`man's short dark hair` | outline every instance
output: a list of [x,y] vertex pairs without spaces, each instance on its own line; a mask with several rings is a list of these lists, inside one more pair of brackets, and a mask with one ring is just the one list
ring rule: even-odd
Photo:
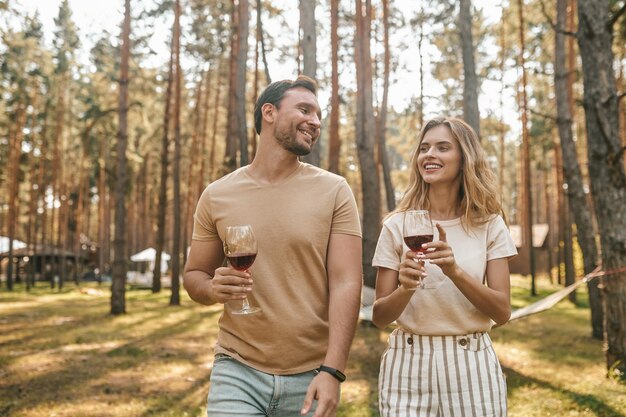
[[279,108],[280,102],[287,90],[299,87],[306,88],[314,94],[317,95],[317,83],[310,77],[304,75],[300,75],[294,80],[283,80],[274,82],[267,86],[258,98],[255,105],[254,113],[255,129],[258,135],[261,131],[262,113],[262,106],[267,103],[273,104],[277,108]]

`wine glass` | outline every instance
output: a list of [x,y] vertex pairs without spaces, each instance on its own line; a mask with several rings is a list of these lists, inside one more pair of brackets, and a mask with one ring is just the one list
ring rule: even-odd
[[[223,243],[224,247],[224,252],[230,264],[235,270],[247,272],[255,260],[257,255],[257,243],[251,225],[241,225],[239,226],[227,226],[225,232],[225,238]],[[237,315],[245,315],[260,312],[262,308],[250,306],[247,297],[243,297],[241,309],[233,309],[231,313]]]
[[[411,251],[418,253],[423,253],[427,250],[421,246],[422,244],[432,242],[434,233],[431,218],[428,210],[409,210],[404,213],[403,226],[403,237],[404,241]],[[425,287],[422,276],[419,279],[419,288],[423,289]],[[418,261],[423,265],[425,261]]]

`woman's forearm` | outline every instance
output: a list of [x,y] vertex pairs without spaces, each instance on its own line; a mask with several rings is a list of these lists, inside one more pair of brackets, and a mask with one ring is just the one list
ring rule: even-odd
[[377,327],[382,329],[396,320],[402,313],[406,307],[414,292],[414,290],[408,290],[401,286],[399,286],[389,294],[387,296],[379,298],[374,302],[373,309],[373,322]]

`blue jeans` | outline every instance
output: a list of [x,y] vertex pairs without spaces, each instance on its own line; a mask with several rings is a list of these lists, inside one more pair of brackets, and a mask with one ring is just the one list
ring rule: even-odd
[[[293,375],[274,375],[261,372],[247,366],[226,355],[218,354],[215,358],[211,375],[211,382],[208,396],[207,417],[230,417],[235,416],[258,417],[290,417],[299,416],[309,384],[316,375],[315,370]],[[312,416],[315,410],[316,402],[307,416]]]

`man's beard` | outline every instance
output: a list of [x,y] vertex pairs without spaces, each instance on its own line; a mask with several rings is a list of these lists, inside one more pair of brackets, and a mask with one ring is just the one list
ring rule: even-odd
[[[296,140],[295,136],[285,132],[276,132],[275,137],[278,143],[286,150],[298,156],[304,156],[310,153],[315,142],[313,140],[310,147],[301,144]],[[297,136],[297,129],[296,134]]]

